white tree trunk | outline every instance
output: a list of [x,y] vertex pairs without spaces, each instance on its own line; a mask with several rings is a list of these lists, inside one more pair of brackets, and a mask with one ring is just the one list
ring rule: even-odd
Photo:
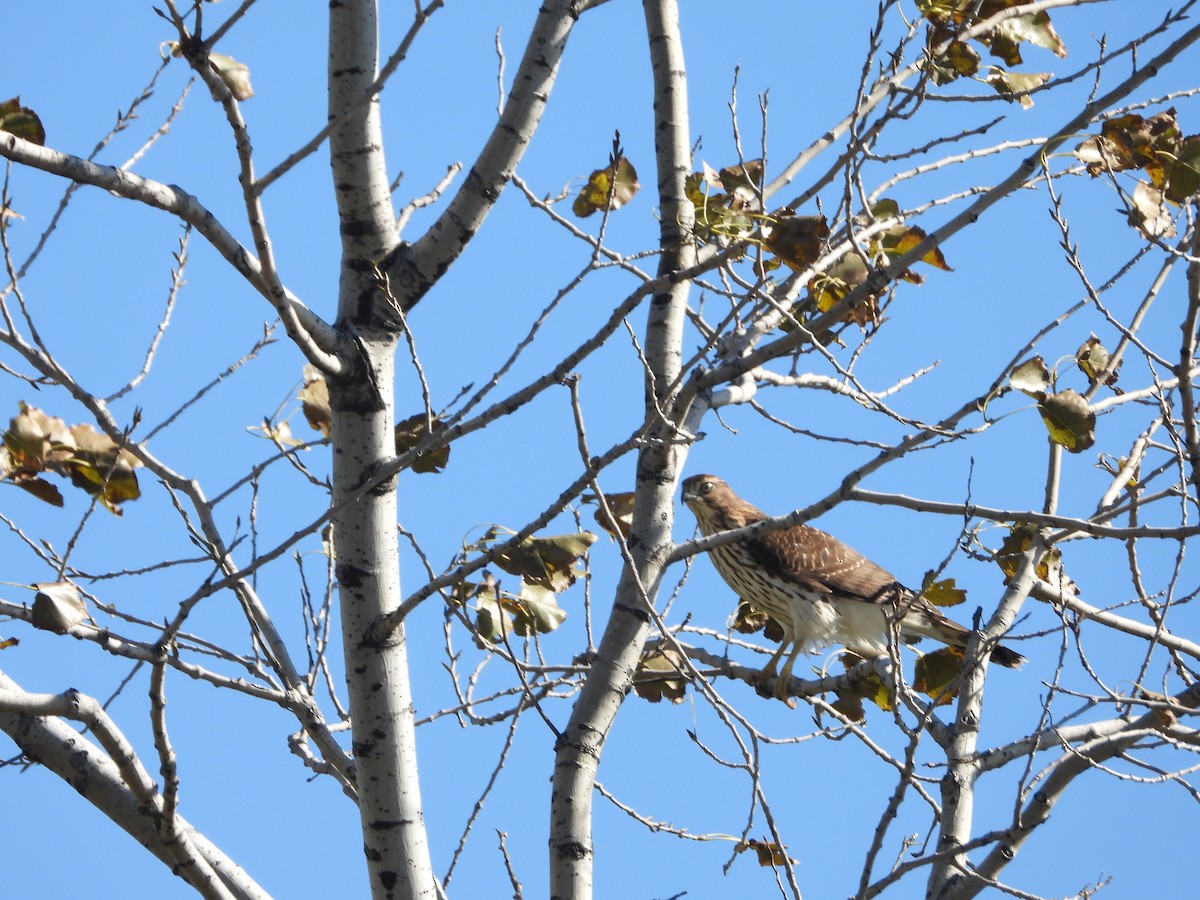
[[[382,641],[366,641],[372,625],[400,603],[395,478],[389,478],[355,501],[349,499],[382,461],[394,456],[394,358],[399,324],[379,286],[374,266],[396,243],[394,216],[384,163],[377,102],[370,101],[348,117],[331,135],[331,158],[343,243],[337,324],[342,334],[348,375],[329,380],[332,413],[334,530],[346,674],[352,714],[353,749],[364,847],[373,897],[432,898],[441,894],[431,867],[420,796],[411,689],[403,625]],[[329,112],[333,119],[357,102],[374,80],[377,61],[376,5],[372,0],[347,0],[330,7]]]

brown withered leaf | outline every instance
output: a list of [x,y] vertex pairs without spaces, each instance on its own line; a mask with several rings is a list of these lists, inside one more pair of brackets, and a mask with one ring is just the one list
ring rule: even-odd
[[1069,388],[1056,393],[1048,394],[1038,402],[1038,410],[1052,440],[1072,453],[1079,453],[1093,446],[1095,439],[1096,415],[1090,408],[1085,398]]
[[316,367],[310,364],[303,367],[304,382],[296,397],[300,401],[304,416],[312,428],[321,432],[323,436],[329,437],[331,433],[331,413],[328,387],[322,374]]
[[513,629],[519,636],[529,636],[548,633],[557,629],[567,619],[567,612],[559,606],[555,592],[538,584],[523,583],[520,592],[510,599],[501,598],[505,606],[513,611]]
[[[885,230],[880,239],[880,248],[893,257],[901,256],[913,250],[923,242],[928,236],[924,230],[916,226],[899,225]],[[945,271],[954,271],[948,265],[940,249],[935,246],[924,253],[918,260]],[[910,279],[916,276],[907,275]]]
[[745,634],[751,634],[761,630],[767,639],[778,643],[784,639],[785,634],[783,629],[778,622],[767,614],[758,610],[750,601],[740,600],[729,627],[735,631]]
[[65,635],[73,626],[85,621],[88,617],[86,605],[75,586],[69,582],[56,582],[54,583],[37,583],[33,585],[36,591],[31,610],[31,623],[37,628]]
[[951,40],[942,53],[931,59],[930,74],[935,84],[940,86],[951,82],[962,76],[974,76],[978,71],[980,63],[980,55],[966,43],[958,40]]
[[229,56],[218,53],[209,53],[209,60],[213,68],[218,74],[229,89],[236,100],[243,101],[255,95],[250,83],[250,75],[248,66]]
[[[565,590],[575,579],[574,565],[598,537],[592,532],[576,532],[561,535],[527,537],[519,543],[500,552],[495,558],[496,564],[505,571],[523,578],[525,582],[541,586],[555,592]],[[493,543],[504,541],[511,532],[493,525],[481,539],[466,549],[484,553]]]
[[1109,171],[1121,171],[1134,168],[1144,168],[1158,187],[1166,181],[1166,164],[1179,154],[1183,138],[1177,123],[1175,109],[1171,108],[1148,118],[1132,113],[1110,118],[1102,124],[1100,134],[1086,139],[1075,150],[1075,156],[1085,163],[1089,174],[1096,176]]
[[[613,538],[622,537],[627,539],[630,535],[635,494],[631,491],[604,494],[609,510],[600,504],[593,515],[596,522]],[[586,494],[581,497],[583,503],[599,503],[595,494]],[[610,518],[608,510],[613,514]]]
[[671,647],[659,645],[648,649],[644,652],[633,680],[633,690],[640,697],[650,702],[655,703],[666,700],[672,703],[679,703],[684,700],[689,680],[684,671],[682,659],[678,651]]
[[86,424],[67,427],[64,421],[21,402],[19,414],[11,419],[8,428],[3,434],[3,450],[0,454],[0,478],[7,479],[44,502],[61,507],[64,500],[57,487],[40,477],[43,472],[50,472],[70,479],[75,486],[98,498],[104,506],[116,515],[122,515],[118,504],[140,497],[140,491],[134,469],[141,464],[133,454],[117,445],[112,439]]
[[[988,48],[991,55],[1000,59],[1008,65],[1019,65],[1022,61],[1020,45],[1026,43],[1048,50],[1061,57],[1067,56],[1067,49],[1051,23],[1048,13],[1040,11],[1033,14],[1006,18],[973,39]],[[1026,0],[984,0],[979,4],[965,0],[918,0],[917,8],[931,25],[927,45],[933,48],[953,39],[958,30],[967,23],[969,14],[971,23],[982,22],[1010,8],[1022,5]]]
[[828,223],[824,216],[816,215],[797,216],[788,209],[769,219],[769,232],[764,241],[764,248],[794,271],[803,271],[817,261],[826,246],[830,233]]
[[[403,420],[396,425],[394,430],[395,450],[397,455],[401,455],[414,447],[430,433],[428,418],[423,412]],[[439,448],[420,454],[412,464],[411,471],[418,473],[439,473],[447,466],[451,450],[450,445],[446,444]],[[434,417],[432,432],[436,433],[444,428],[444,423]]]
[[999,71],[987,77],[987,82],[994,88],[999,95],[1017,103],[1024,109],[1033,108],[1034,100],[1028,93],[1048,82],[1052,76],[1048,73],[1023,73]]

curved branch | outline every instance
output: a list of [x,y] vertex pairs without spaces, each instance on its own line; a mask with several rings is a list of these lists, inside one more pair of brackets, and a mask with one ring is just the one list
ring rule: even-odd
[[[206,897],[269,900],[269,894],[181,817],[175,816],[176,840],[170,847],[163,841],[158,828],[163,802],[156,785],[137,757],[131,745],[95,700],[72,690],[59,694],[29,694],[0,672],[0,726],[31,760],[46,766]],[[65,718],[84,723],[103,745],[103,750],[61,720]]]
[[[994,880],[1015,857],[1025,842],[1049,817],[1055,804],[1074,779],[1096,766],[1129,750],[1150,731],[1168,732],[1173,724],[1175,717],[1159,709],[1152,709],[1144,715],[1127,723],[1120,733],[1101,737],[1081,747],[1067,750],[1021,811],[1016,825],[1006,831],[1000,841],[974,871],[984,879]],[[945,895],[945,900],[967,900],[976,896],[988,884],[983,879],[961,882]],[[1200,682],[1174,696],[1175,703],[1186,709],[1200,708]]]
[[339,340],[335,330],[286,289],[278,299],[274,296],[259,260],[244,247],[197,198],[175,185],[168,185],[116,168],[89,162],[84,159],[26,141],[10,133],[0,132],[0,156],[17,163],[65,178],[75,183],[93,186],[172,214],[190,224],[261,294],[274,306],[292,338],[312,363],[329,375],[339,374],[343,368],[338,355]]
[[429,231],[412,245],[405,245],[383,267],[398,293],[405,312],[415,305],[459,256],[477,232],[507,184],[539,124],[555,82],[569,36],[585,4],[582,0],[548,0],[540,9],[501,116],[459,190]]

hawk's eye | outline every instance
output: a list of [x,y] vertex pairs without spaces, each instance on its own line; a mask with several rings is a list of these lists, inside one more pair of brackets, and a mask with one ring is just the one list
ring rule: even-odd
[[714,487],[714,483],[710,481],[707,481],[702,484],[701,489],[701,494],[706,494],[711,492]]

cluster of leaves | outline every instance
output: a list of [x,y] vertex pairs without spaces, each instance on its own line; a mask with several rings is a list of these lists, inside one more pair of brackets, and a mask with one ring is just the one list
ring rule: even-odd
[[[1051,440],[1073,453],[1079,453],[1094,445],[1096,417],[1085,398],[1073,389],[1053,390],[1055,379],[1041,356],[1035,356],[1015,368],[1010,377],[1010,386],[1037,400],[1037,407]],[[1081,346],[1073,357],[1076,365],[1092,385],[1114,386],[1120,364],[1115,365],[1109,353],[1094,333]]]
[[[831,228],[822,215],[798,215],[789,207],[768,214],[763,207],[764,160],[755,159],[716,170],[706,162],[685,181],[686,196],[693,206],[693,233],[698,241],[726,244],[741,240],[765,250],[768,256],[759,263],[760,276],[784,266],[795,272],[809,271],[831,248]],[[872,266],[902,255],[919,246],[928,236],[921,228],[903,222],[896,202],[883,198],[870,210],[870,220],[896,219],[890,226],[873,232],[861,247],[853,247],[808,280],[808,298],[820,312],[827,312],[867,280]],[[616,210],[628,202],[639,189],[636,172],[621,151],[618,134],[607,166],[592,172],[574,200],[573,213],[582,218],[601,210]],[[845,319],[863,327],[879,322],[879,293],[873,293],[847,312]],[[940,250],[934,246],[920,257],[921,262],[949,272],[950,268]],[[898,279],[919,285],[924,279],[909,269],[900,274]]]
[[1200,135],[1185,136],[1177,124],[1175,108],[1171,108],[1148,118],[1133,113],[1114,117],[1102,123],[1100,134],[1085,139],[1075,150],[1075,156],[1084,163],[1092,176],[1131,170],[1142,170],[1150,180],[1139,180],[1129,199],[1129,222],[1151,238],[1168,238],[1176,233],[1170,207],[1178,207],[1200,192]]
[[[687,178],[686,189],[694,210],[695,234],[699,241],[720,241],[745,240],[770,254],[761,261],[759,274],[764,275],[784,265],[794,272],[806,272],[830,251],[832,231],[823,215],[799,215],[789,207],[770,213],[764,212],[761,201],[764,173],[763,160],[755,160],[716,170],[707,164]],[[921,228],[902,222],[898,203],[883,198],[870,210],[872,221],[895,219],[893,224],[872,233],[860,248],[850,248],[823,270],[809,277],[807,299],[821,312],[827,312],[868,280],[872,265],[883,264],[918,247],[928,236]],[[880,293],[873,293],[847,312],[846,319],[864,327],[878,322]],[[949,272],[950,268],[940,250],[934,246],[920,257],[921,262]],[[900,280],[920,285],[923,277],[907,269],[898,276]]]
[[[964,29],[975,23],[985,21],[1005,10],[1025,4],[1025,0],[918,0],[917,8],[929,24],[927,37],[928,71],[935,84],[943,85],[962,77],[975,78],[986,83],[1002,96],[1017,101],[1026,109],[1034,104],[1028,93],[1046,83],[1052,76],[1048,73],[1028,73],[1014,72],[996,65],[983,65],[980,53],[960,37]],[[1060,57],[1068,55],[1065,45],[1054,29],[1047,12],[1043,10],[1036,13],[1006,18],[970,39],[987,48],[990,55],[1007,66],[1022,65],[1021,44],[1026,43],[1051,51]],[[987,70],[987,77],[980,78],[981,67]]]
[[[577,532],[563,535],[527,537],[511,546],[498,549],[492,560],[501,570],[520,579],[516,592],[505,590],[491,572],[484,570],[482,582],[463,580],[457,584],[451,598],[455,604],[466,607],[471,604],[475,612],[476,639],[481,642],[502,642],[511,633],[524,637],[555,631],[568,615],[558,604],[557,595],[572,585],[580,572],[575,566],[598,536],[590,532]],[[479,539],[463,546],[463,560],[471,553],[485,553],[508,541],[515,532],[499,526],[490,526]]]
[[[823,271],[812,276],[808,283],[808,298],[821,313],[828,312],[866,282],[870,274],[868,260],[874,265],[883,265],[917,248],[928,236],[922,228],[902,222],[897,202],[885,198],[878,201],[871,209],[871,218],[877,222],[895,219],[894,223],[872,233],[860,248],[850,248]],[[786,211],[771,218],[764,246],[775,255],[776,260],[796,271],[804,271],[818,260],[825,246],[830,230],[824,216],[795,216]],[[845,319],[863,327],[879,323],[879,302],[883,292],[873,292],[847,312]],[[919,261],[944,271],[952,271],[940,249],[934,247],[921,254]],[[907,268],[897,276],[898,280],[920,285],[925,279],[919,274]]]
[[[1038,532],[1037,526],[1030,523],[1019,522],[1011,525],[999,549],[994,552],[993,558],[1002,571],[1006,586],[1015,577],[1024,554],[1033,546],[1033,542]],[[1063,566],[1061,550],[1057,547],[1049,547],[1036,564],[1035,574],[1038,579],[1068,594],[1078,594],[1078,587],[1066,574]]]
[[764,161],[759,159],[716,170],[704,162],[701,169],[685,180],[685,195],[694,207],[694,233],[699,240],[706,242],[711,240],[726,241],[739,239],[750,235],[765,219],[761,200],[764,174]]
[[[310,426],[328,438],[331,433],[332,422],[328,387],[322,374],[313,366],[307,364],[304,368],[304,381],[297,395],[304,415]],[[444,423],[438,418],[419,413],[397,423],[394,430],[395,453],[401,455],[413,449],[428,436],[444,429]],[[442,472],[448,463],[451,447],[447,444],[433,450],[419,454],[411,466],[411,471],[422,474]],[[283,433],[284,421],[273,429],[272,436],[281,442],[293,444],[298,443],[290,438],[290,431]]]
[[21,402],[19,414],[11,419],[8,428],[2,435],[3,445],[0,449],[0,480],[8,481],[57,508],[64,505],[63,496],[55,485],[42,477],[45,472],[68,478],[74,486],[95,497],[115,515],[121,515],[120,503],[140,497],[140,490],[134,469],[142,464],[131,453],[86,423],[67,427],[64,421]]

